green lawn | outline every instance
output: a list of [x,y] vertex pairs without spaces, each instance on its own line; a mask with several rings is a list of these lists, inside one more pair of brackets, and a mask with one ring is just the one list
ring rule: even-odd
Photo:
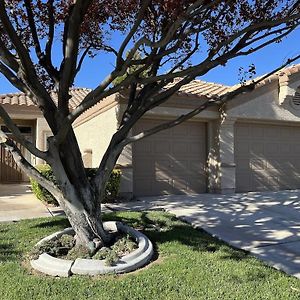
[[179,221],[172,215],[160,212],[127,213],[123,212],[104,216],[108,219],[120,219],[134,226],[144,230],[154,243],[158,253],[156,260],[142,270],[130,274],[117,276],[86,277],[74,276],[67,278],[54,278],[41,275],[31,274],[22,264],[24,256],[41,237],[67,226],[67,221],[63,218],[53,218],[29,220],[12,223],[0,223],[0,298],[4,300],[14,299],[18,300],[67,299],[155,299],[214,299],[264,299],[300,299],[300,280],[286,275],[267,266],[243,252],[234,249],[222,243],[203,232],[192,228],[186,224]]

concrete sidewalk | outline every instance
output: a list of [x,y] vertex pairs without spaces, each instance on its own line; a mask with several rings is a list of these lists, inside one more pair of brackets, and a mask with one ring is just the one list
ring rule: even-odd
[[140,198],[141,201],[124,204],[113,205],[113,204],[106,205],[107,208],[114,210],[132,210],[163,209],[174,214],[179,218],[186,221],[191,224],[196,228],[201,228],[222,240],[235,247],[248,251],[268,264],[300,279],[300,190],[295,191],[288,191],[224,195],[208,194],[181,196],[148,197]]
[[61,214],[63,213],[60,208],[50,207],[46,206],[34,196],[28,184],[0,184],[0,222],[7,221],[17,221],[23,219],[28,219],[42,217],[47,217]]

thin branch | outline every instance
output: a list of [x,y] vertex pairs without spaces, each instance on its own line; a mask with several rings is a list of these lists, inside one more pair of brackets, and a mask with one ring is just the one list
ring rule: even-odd
[[0,60],[11,69],[15,72],[18,72],[19,67],[20,67],[18,62],[17,61],[15,57],[7,48],[1,39],[0,40]]
[[45,50],[45,65],[49,67],[48,68],[51,73],[54,80],[54,81],[58,82],[59,80],[59,73],[57,69],[53,66],[52,59],[52,50],[54,35],[55,25],[54,12],[54,8],[53,4],[54,0],[49,0],[47,4],[48,8],[49,29],[48,34],[48,39],[46,43]]
[[20,60],[20,67],[18,75],[26,84],[28,88],[35,97],[41,109],[48,112],[48,115],[44,117],[46,117],[50,127],[55,131],[57,127],[53,118],[55,113],[56,107],[51,97],[48,93],[44,86],[40,83],[33,64],[27,49],[23,44],[21,40],[15,30],[7,14],[5,5],[5,1],[0,1],[0,17],[1,23],[6,33],[9,37],[17,53]]
[[142,3],[141,7],[138,12],[137,17],[130,31],[129,32],[126,36],[120,47],[117,55],[116,66],[118,68],[121,66],[123,59],[122,59],[124,52],[125,49],[132,38],[136,32],[138,28],[143,20],[145,13],[151,1],[152,0],[147,0],[145,1],[141,1]]
[[34,17],[31,4],[31,0],[24,0],[24,4],[26,9],[28,20],[28,22],[32,36],[36,53],[39,60],[41,60],[43,56],[42,50],[41,49],[40,42],[38,37],[37,30],[35,23]]
[[27,94],[31,94],[27,87],[12,71],[1,62],[0,63],[0,71],[7,79],[11,84],[21,91]]
[[71,7],[69,17],[66,22],[65,27],[64,38],[63,36],[64,57],[63,62],[60,69],[61,76],[60,80],[58,96],[59,103],[58,104],[62,109],[68,111],[68,102],[69,98],[68,95],[69,89],[72,85],[76,71],[77,61],[79,48],[80,34],[80,27],[84,19],[84,17],[92,1],[93,0],[76,0]]
[[125,147],[127,144],[135,142],[152,135],[160,131],[168,129],[180,124],[183,122],[188,120],[192,118],[209,107],[222,105],[226,103],[234,98],[239,95],[253,90],[256,86],[258,84],[294,61],[300,58],[300,55],[299,55],[287,60],[284,64],[261,77],[247,84],[239,86],[233,90],[226,93],[220,96],[216,96],[213,98],[204,102],[198,107],[186,114],[182,115],[176,119],[156,126],[152,128],[139,133],[133,136],[127,138],[119,144],[119,147]]
[[3,143],[2,143],[10,152],[12,155],[16,163],[21,169],[24,172],[30,177],[34,178],[40,184],[50,192],[57,199],[62,198],[62,193],[57,186],[42,175],[26,160],[21,152],[12,140],[8,139]]
[[87,47],[82,54],[79,60],[78,65],[76,69],[76,74],[79,73],[79,72],[81,68],[85,58],[89,52],[92,46],[91,45]]

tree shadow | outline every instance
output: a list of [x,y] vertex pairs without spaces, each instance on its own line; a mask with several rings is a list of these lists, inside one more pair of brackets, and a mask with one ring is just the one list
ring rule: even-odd
[[8,228],[7,228],[3,227],[5,228],[0,228],[0,262],[8,261],[12,261],[17,260],[17,257],[19,257],[21,253],[16,248],[15,244],[11,242],[9,242],[8,238],[5,238],[5,233],[6,235],[9,231]]
[[37,228],[44,228],[59,227],[63,228],[70,227],[70,224],[67,218],[58,218],[60,219],[48,220],[42,221],[38,224],[33,225],[32,227]]
[[10,261],[14,261],[17,260],[21,253],[19,252],[21,251],[17,251],[15,245],[11,243],[0,241],[0,262]]
[[150,211],[144,211],[142,212],[134,212],[138,217],[138,218],[126,216],[126,214],[119,213],[118,215],[114,212],[105,215],[105,220],[112,220],[124,222],[128,225],[140,230],[148,236],[151,240],[161,244],[176,241],[176,242],[189,247],[194,251],[203,252],[215,252],[221,250],[226,253],[219,258],[224,259],[228,259],[238,261],[245,259],[249,259],[249,253],[231,246],[224,242],[212,236],[202,229],[196,229],[190,226],[189,224],[179,220],[173,214]]

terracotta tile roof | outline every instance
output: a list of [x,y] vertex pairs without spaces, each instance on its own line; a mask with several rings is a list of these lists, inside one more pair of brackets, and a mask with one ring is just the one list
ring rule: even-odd
[[[70,107],[73,108],[77,107],[85,97],[91,90],[86,88],[73,88],[70,90],[70,94],[72,97],[70,100]],[[57,102],[57,94],[53,93],[51,95],[55,102],[56,104]]]
[[[228,86],[220,84],[198,80],[194,80],[189,83],[190,84],[183,85],[177,93],[179,95],[191,97],[203,97],[211,98],[215,96],[219,96],[235,89],[241,85],[237,84],[233,86]],[[283,81],[291,75],[296,73],[300,73],[300,63],[283,69],[277,72],[260,82],[257,87],[263,86],[276,80]],[[30,98],[21,93],[11,93],[9,94],[0,95],[0,104],[21,105],[30,106],[34,106],[34,104]],[[90,89],[84,88],[72,88],[70,91],[72,97],[70,103],[71,108],[75,108],[90,91]],[[177,83],[181,78],[177,78],[170,84],[166,87],[170,87]],[[57,102],[57,98],[54,92],[52,96],[55,102]]]
[[[190,82],[190,83],[183,86],[180,89],[177,93],[179,95],[202,97],[204,96],[208,98],[211,98],[215,96],[219,96],[227,92],[227,91],[232,87],[224,85],[200,80],[194,80]],[[171,84],[167,85],[167,88],[171,87],[179,81],[182,80],[179,78],[174,80]]]
[[[6,94],[0,95],[0,104],[18,105],[31,106],[35,106],[35,105],[31,99],[27,96],[22,93],[10,93]],[[69,91],[72,97],[70,101],[70,104],[71,108],[75,108],[90,91],[89,89],[83,88],[73,88]],[[55,102],[57,103],[57,95],[54,93],[52,93],[52,97]]]

